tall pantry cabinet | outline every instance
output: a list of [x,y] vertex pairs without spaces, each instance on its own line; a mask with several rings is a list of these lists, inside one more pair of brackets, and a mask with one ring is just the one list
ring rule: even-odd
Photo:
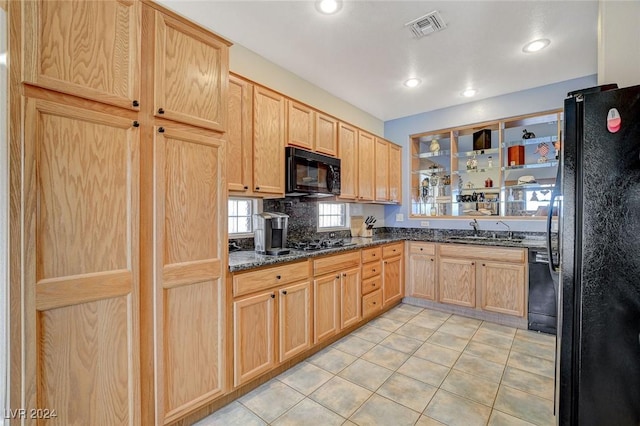
[[[11,100],[11,334],[11,408],[42,408],[56,411],[46,424],[168,424],[220,396],[226,391],[224,332],[226,210],[225,147],[228,43],[149,1],[87,1],[9,2],[12,62],[11,85],[18,88]],[[39,420],[26,418],[28,425]]]

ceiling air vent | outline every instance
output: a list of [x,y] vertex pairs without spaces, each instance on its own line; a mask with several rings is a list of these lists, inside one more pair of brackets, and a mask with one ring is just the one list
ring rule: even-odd
[[404,25],[410,28],[413,34],[416,39],[429,35],[435,32],[440,31],[446,28],[446,24],[440,15],[438,11],[433,11]]

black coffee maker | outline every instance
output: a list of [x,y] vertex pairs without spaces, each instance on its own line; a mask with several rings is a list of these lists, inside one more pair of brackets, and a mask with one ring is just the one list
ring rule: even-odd
[[256,253],[271,255],[281,255],[290,253],[290,249],[286,248],[287,244],[287,232],[289,216],[285,214],[276,212],[263,212],[258,214],[253,214],[254,222],[254,244]]

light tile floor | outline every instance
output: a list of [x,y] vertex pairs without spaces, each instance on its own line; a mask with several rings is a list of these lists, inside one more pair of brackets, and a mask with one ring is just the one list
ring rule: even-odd
[[394,425],[555,425],[553,414],[555,341],[554,336],[527,331],[405,304],[401,304],[301,363],[197,423],[198,426],[217,425]]

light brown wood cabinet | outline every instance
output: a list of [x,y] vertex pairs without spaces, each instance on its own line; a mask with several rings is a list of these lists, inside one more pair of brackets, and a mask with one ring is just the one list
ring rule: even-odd
[[385,307],[401,300],[404,294],[403,258],[404,248],[404,243],[400,242],[383,246],[382,251],[383,260],[382,265],[383,269],[382,276],[382,284],[383,306]]
[[227,109],[228,43],[184,20],[156,11],[155,16],[154,111],[155,116],[218,131],[225,131],[227,123]]
[[476,274],[475,261],[467,259],[448,258],[441,254],[438,266],[439,288],[439,302],[453,304],[472,308],[476,306]]
[[26,82],[45,88],[120,107],[137,110],[140,103],[140,55],[141,3],[136,1],[109,1],[89,2],[77,0],[63,1],[23,2],[23,26],[25,47],[23,76]]
[[374,153],[375,147],[375,138],[373,135],[360,131],[358,139],[358,201],[373,201],[375,194],[375,157]]
[[525,310],[526,270],[526,265],[522,264],[513,264],[501,262],[491,262],[487,261],[480,264],[480,268],[482,303],[481,307],[484,310],[522,317],[525,315]]
[[[55,409],[57,416],[53,421],[57,424],[140,424],[140,316],[138,308],[140,300],[140,131],[129,116],[114,108],[100,107],[101,112],[74,105],[33,98],[24,98],[23,157],[25,193],[11,195],[24,201],[21,218],[24,222],[22,241],[24,253],[21,275],[23,288],[20,316],[11,319],[21,324],[24,335],[21,340],[12,340],[13,360],[20,368],[11,372],[11,389],[24,397],[21,401],[11,400],[11,407],[46,408]],[[11,251],[14,262],[21,249],[15,247]]]
[[362,297],[362,314],[363,318],[367,318],[381,311],[383,307],[382,298],[382,247],[372,247],[362,250],[362,283],[361,287]]
[[314,115],[316,116],[315,131],[315,143],[314,147],[315,151],[326,155],[333,156],[337,156],[338,121],[334,118],[322,113],[318,112]]
[[10,28],[20,28],[10,42],[25,61],[12,63],[11,86],[19,94],[11,103],[11,117],[25,117],[16,121],[11,155],[28,168],[12,174],[12,217],[19,220],[21,232],[11,243],[11,265],[20,265],[12,292],[20,297],[10,315],[24,330],[12,346],[11,407],[56,408],[55,424],[163,424],[175,421],[224,394],[226,381],[224,357],[226,244],[226,145],[221,133],[226,127],[228,43],[152,2],[110,0],[98,2],[54,1],[9,4]]
[[284,165],[285,127],[285,97],[275,92],[259,86],[254,86],[253,103],[253,134],[254,154],[253,163],[254,173],[253,178],[254,192],[266,196],[284,197]]
[[400,146],[390,143],[389,146],[389,189],[389,201],[400,204],[402,203],[402,149]]
[[498,313],[524,317],[526,312],[527,278],[526,249],[499,247],[447,244],[440,244],[438,248],[439,252],[438,272],[439,282],[439,301]]
[[155,197],[156,226],[154,230],[156,251],[155,263],[156,281],[154,285],[156,349],[158,363],[156,367],[158,403],[158,418],[166,422],[176,420],[207,401],[222,395],[225,391],[223,346],[225,315],[224,294],[226,227],[226,196],[221,188],[224,181],[226,158],[224,150],[224,140],[166,127],[157,127],[154,144],[154,162],[159,172],[156,177]]
[[239,386],[270,370],[280,363],[310,348],[312,341],[311,284],[307,262],[296,262],[282,265],[234,274],[232,278],[233,284],[233,308],[234,387]]
[[342,329],[361,321],[361,294],[360,251],[352,252],[319,258],[314,260],[314,312],[314,342],[318,343],[334,335]]
[[287,106],[287,145],[301,147],[310,150],[314,149],[315,128],[314,126],[316,113],[312,108],[292,100],[288,99],[286,102]]
[[227,144],[227,155],[228,161],[227,176],[228,188],[231,193],[242,195],[251,195],[253,191],[253,125],[253,85],[248,82],[233,75],[229,75],[228,104],[228,129],[226,134]]
[[349,200],[356,200],[358,196],[358,130],[354,127],[341,122],[338,124],[338,155],[341,160],[341,190],[340,199]]
[[389,143],[382,139],[375,138],[375,147],[374,151],[375,163],[374,171],[375,179],[375,201],[384,202],[389,201]]
[[436,262],[436,246],[434,243],[414,242],[409,242],[408,281],[408,290],[409,296],[421,298],[436,301],[436,273],[437,269]]

